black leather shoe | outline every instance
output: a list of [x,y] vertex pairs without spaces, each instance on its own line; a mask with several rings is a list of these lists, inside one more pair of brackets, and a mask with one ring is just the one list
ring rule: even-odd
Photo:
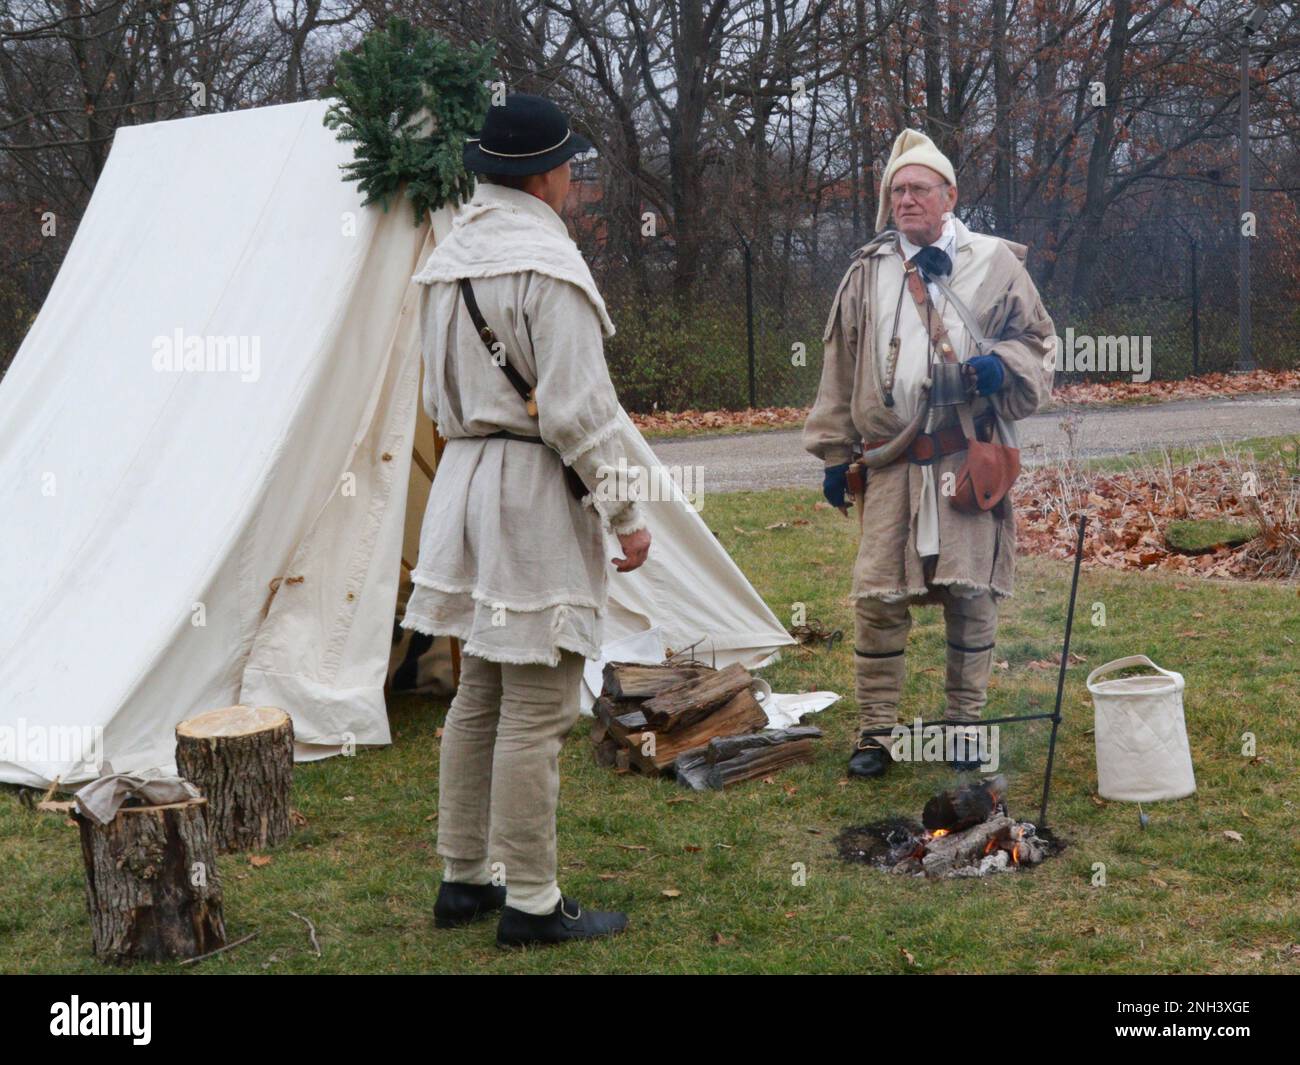
[[590,939],[621,933],[626,929],[628,921],[626,914],[619,912],[586,911],[572,899],[563,898],[552,913],[543,915],[532,915],[508,906],[503,909],[497,932],[497,944],[500,948],[556,944],[574,940]]
[[892,757],[884,747],[864,734],[859,740],[848,762],[848,775],[863,778],[877,778],[884,775],[892,762]]
[[434,907],[435,927],[443,929],[461,927],[504,908],[507,890],[504,886],[457,883],[443,881]]

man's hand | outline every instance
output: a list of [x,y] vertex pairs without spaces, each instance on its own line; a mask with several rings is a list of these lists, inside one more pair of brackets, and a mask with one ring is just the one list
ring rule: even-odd
[[651,542],[651,535],[647,529],[641,529],[631,533],[617,536],[624,556],[611,561],[618,572],[629,572],[638,568],[644,563],[647,557]]
[[1001,358],[995,354],[971,357],[963,366],[963,377],[967,388],[983,396],[989,395],[1001,389],[1005,379],[1005,369]]
[[829,503],[847,517],[848,511],[846,500],[848,463],[828,467],[824,470],[823,493]]

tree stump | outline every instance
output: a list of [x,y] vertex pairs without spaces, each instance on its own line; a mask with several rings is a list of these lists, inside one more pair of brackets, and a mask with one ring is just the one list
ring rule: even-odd
[[208,825],[218,853],[265,849],[288,838],[291,832],[290,806],[294,745],[292,721],[284,711],[273,707],[232,706],[204,713],[176,726],[178,775],[196,785],[209,801]]
[[160,806],[123,807],[109,824],[102,826],[76,812],[86,876],[86,891],[95,956],[104,962],[117,963],[135,960],[157,961],[198,956],[225,945],[221,889],[206,818],[207,802],[202,798]]

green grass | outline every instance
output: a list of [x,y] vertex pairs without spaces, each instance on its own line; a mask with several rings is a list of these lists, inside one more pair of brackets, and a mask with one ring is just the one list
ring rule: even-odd
[[[847,782],[842,771],[854,730],[848,576],[855,545],[850,521],[815,507],[813,492],[780,491],[709,497],[702,515],[784,623],[796,602],[846,637],[833,653],[791,654],[765,672],[777,690],[832,689],[847,697],[814,719],[827,732],[815,762],[721,794],[689,794],[669,783],[595,768],[584,720],[564,750],[559,828],[562,887],[586,905],[623,908],[631,914],[631,932],[617,940],[521,953],[498,952],[491,922],[456,931],[435,931],[431,913],[441,867],[434,850],[438,763],[435,733],[446,707],[421,698],[400,698],[391,709],[394,745],[295,768],[294,801],[308,822],[259,869],[236,857],[221,861],[227,929],[232,938],[258,930],[258,939],[191,969],[137,965],[135,971],[232,973],[387,972],[1112,972],[1295,972],[1300,965],[1285,949],[1300,940],[1300,912],[1294,897],[1300,843],[1295,714],[1300,613],[1295,587],[1233,584],[1084,569],[1072,649],[1088,660],[1068,671],[1050,823],[1070,844],[1063,854],[1035,870],[981,881],[919,882],[844,864],[833,853],[838,830],[893,814],[918,815],[925,798],[953,780],[944,766],[896,766],[882,783]],[[1140,829],[1135,805],[1097,802],[1087,671],[1113,658],[1140,652],[1187,676],[1186,715],[1200,791],[1190,799],[1147,806],[1151,826]],[[77,832],[60,817],[28,812],[10,787],[0,792],[0,972],[98,972],[90,951]],[[989,706],[1000,714],[1051,709],[1057,670],[1029,668],[1061,648],[1070,564],[1020,558],[1016,597],[1003,604],[997,656],[1011,668],[996,673]],[[943,626],[938,607],[916,609],[904,712],[930,714],[942,709]],[[1013,814],[1036,817],[1048,729],[1037,724],[1003,728],[1002,751]],[[315,922],[324,956],[311,955],[304,926],[290,909]],[[1241,753],[1244,732],[1256,735],[1258,763]],[[1091,886],[1095,863],[1106,865],[1107,887]],[[806,887],[791,883],[795,862],[807,868]],[[1104,606],[1106,626],[1093,626],[1096,603]]]
[[1171,547],[1181,552],[1196,552],[1209,550],[1221,544],[1241,544],[1259,535],[1259,527],[1253,524],[1219,519],[1203,520],[1183,520],[1170,522],[1165,531],[1166,539]]
[[1300,436],[1271,436],[1180,447],[1159,449],[1084,460],[1079,464],[1086,468],[1100,471],[1123,470],[1146,467],[1155,464],[1163,465],[1167,454],[1171,465],[1175,467],[1204,460],[1215,461],[1239,456],[1244,460],[1253,460],[1258,466],[1281,465],[1293,474],[1300,475]]

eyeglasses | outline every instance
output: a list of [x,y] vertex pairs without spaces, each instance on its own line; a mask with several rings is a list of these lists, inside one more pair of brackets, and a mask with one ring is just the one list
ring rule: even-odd
[[947,182],[942,182],[931,184],[923,184],[917,183],[891,186],[890,191],[892,199],[898,200],[910,193],[913,199],[921,200],[927,197],[936,189],[949,187]]

